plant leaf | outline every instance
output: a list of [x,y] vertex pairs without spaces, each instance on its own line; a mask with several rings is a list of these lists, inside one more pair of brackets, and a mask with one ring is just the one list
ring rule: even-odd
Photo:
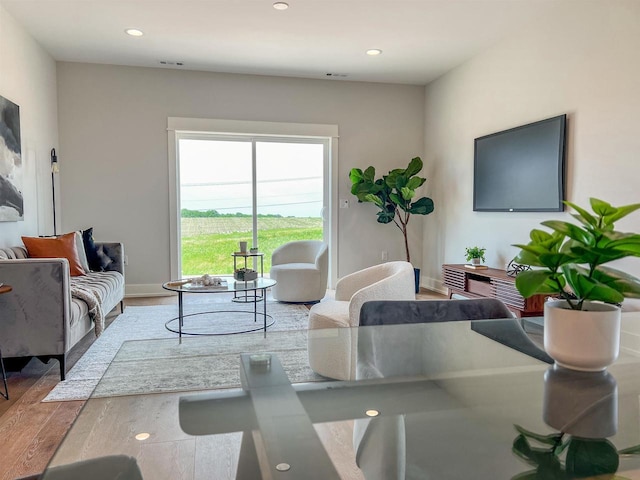
[[407,202],[404,201],[401,196],[396,193],[391,193],[389,196],[390,200],[395,204],[399,206],[404,209],[405,205],[406,207]]
[[640,454],[640,445],[634,445],[636,446],[629,447],[624,449],[618,450],[618,453],[622,455],[622,454],[627,455],[636,455]]
[[401,192],[402,198],[406,201],[410,201],[415,195],[415,190],[412,189],[408,187],[402,187]]
[[373,166],[369,166],[363,173],[363,180],[373,183],[375,178],[375,169]]
[[548,232],[543,230],[537,229],[533,229],[530,233],[530,238],[532,242],[539,243],[552,239],[552,235]]
[[603,217],[617,213],[617,209],[610,204],[606,202],[599,199],[594,198],[590,198],[590,203],[592,209],[598,216]]
[[518,290],[523,297],[527,298],[539,293],[543,294],[547,293],[551,294],[560,293],[560,290],[553,285],[552,281],[554,273],[544,270],[528,270],[519,273],[516,277],[515,283]]
[[572,208],[579,213],[573,216],[576,218],[582,223],[586,225],[597,226],[598,220],[586,210],[571,202],[565,201],[564,203]]
[[395,216],[395,208],[391,205],[386,204],[377,215],[377,221],[384,224],[391,223]]
[[575,258],[574,256],[561,253],[544,253],[539,256],[539,259],[542,265],[546,267],[552,271],[556,271],[557,269],[563,265],[574,262]]
[[395,184],[395,188],[397,191],[401,191],[402,189],[406,187],[408,180],[405,174],[399,174],[396,178]]
[[621,252],[625,252],[625,256],[640,256],[640,235],[636,234],[616,232],[607,232],[604,236],[609,241],[605,244],[607,248],[612,248]]
[[609,286],[622,294],[626,298],[640,298],[640,279],[619,270],[604,266],[600,266],[593,272],[593,278],[599,282],[608,286]]
[[577,241],[587,245],[591,245],[595,244],[595,240],[592,234],[576,225],[567,222],[555,220],[541,222],[541,224],[550,228],[557,232],[561,233]]
[[588,271],[574,265],[563,265],[562,270],[566,279],[574,294],[577,296],[580,303],[585,300],[597,300],[612,304],[620,304],[624,299],[624,295],[613,288],[594,279],[588,277]]
[[539,256],[531,252],[525,250],[521,250],[521,251],[514,259],[515,262],[523,265],[536,266],[542,267],[543,266],[539,261]]
[[371,194],[368,194],[364,195],[363,199],[365,199],[362,201],[370,202],[375,204],[379,207],[382,208],[382,207],[384,203],[380,197],[374,194],[369,193]]
[[408,180],[406,187],[411,189],[414,190],[418,188],[427,180],[419,177],[413,177]]
[[624,206],[617,207],[617,212],[612,214],[607,215],[603,218],[607,225],[611,225],[618,220],[622,218],[639,209],[640,209],[640,203],[635,203],[637,204],[632,204]]
[[353,168],[350,170],[349,177],[350,179],[353,184],[357,184],[363,180],[363,172],[361,169],[357,168]]
[[391,189],[397,188],[398,179],[405,174],[405,169],[394,169],[389,172],[384,178],[384,183]]
[[415,157],[410,161],[408,166],[406,170],[406,173],[407,177],[411,177],[415,175],[422,170],[423,166],[423,162],[420,157]]
[[572,478],[576,478],[595,477],[599,475],[612,474],[617,471],[619,464],[618,452],[610,441],[605,439],[578,439],[573,437],[567,451],[566,462],[566,466],[567,474]]
[[412,214],[427,215],[434,211],[434,203],[432,199],[427,197],[422,197],[416,201],[411,204],[408,211]]

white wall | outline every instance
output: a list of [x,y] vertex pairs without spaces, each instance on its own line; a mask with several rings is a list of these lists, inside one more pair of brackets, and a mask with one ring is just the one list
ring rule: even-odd
[[[541,221],[553,218],[571,219],[568,213],[478,213],[472,211],[473,167],[473,139],[480,136],[564,113],[568,113],[568,168],[567,199],[586,206],[590,197],[602,198],[616,206],[640,202],[640,83],[640,2],[632,1],[572,2],[562,16],[505,41],[442,77],[426,87],[425,149],[427,158],[432,161],[432,185],[436,211],[424,228],[423,268],[428,279],[423,283],[441,287],[441,263],[464,263],[464,247],[475,245],[487,247],[487,263],[501,269],[519,251],[509,244],[528,242],[528,232]],[[640,213],[617,224],[621,230],[640,231]],[[624,269],[636,275],[640,274],[640,259],[624,260]]]
[[23,168],[24,222],[0,222],[0,246],[12,246],[22,244],[20,237],[24,235],[31,236],[53,234],[51,201],[50,150],[57,147],[58,138],[56,84],[56,65],[52,58],[14,19],[4,8],[0,5],[0,94],[20,106],[21,146]]
[[[129,261],[127,272],[128,293],[139,293],[150,290],[169,278],[169,212],[166,126],[168,117],[211,118],[339,125],[339,148],[338,197],[351,199],[351,208],[339,211],[339,276],[380,262],[381,250],[388,250],[390,260],[403,258],[402,236],[394,226],[376,224],[374,205],[356,203],[350,193],[349,170],[353,167],[375,166],[383,172],[406,165],[413,156],[422,155],[424,143],[424,87],[321,80],[312,80],[70,63],[58,63],[58,72],[62,206],[62,231],[93,226],[96,239],[123,241]],[[421,262],[421,219],[416,219],[412,234],[413,250],[417,264]]]

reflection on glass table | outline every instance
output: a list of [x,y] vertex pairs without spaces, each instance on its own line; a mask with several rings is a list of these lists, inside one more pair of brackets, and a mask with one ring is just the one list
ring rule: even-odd
[[[329,345],[347,334],[358,339],[358,381],[348,382],[325,381],[304,366],[308,331],[276,332],[221,338],[209,337],[125,343],[53,458],[45,479],[51,480],[50,472],[102,457],[124,455],[134,460],[143,479],[249,479],[264,478],[305,479],[460,479],[565,478],[545,476],[547,463],[578,473],[584,452],[599,442],[609,449],[602,455],[610,472],[613,447],[617,458],[616,473],[620,478],[640,478],[640,460],[625,450],[640,444],[640,354],[632,344],[640,329],[640,314],[624,314],[621,358],[604,373],[578,374],[558,369],[531,355],[539,341],[539,325],[533,320],[515,320],[398,325],[314,331]],[[569,444],[561,452],[557,447],[541,464],[538,452],[554,447],[544,440]]]

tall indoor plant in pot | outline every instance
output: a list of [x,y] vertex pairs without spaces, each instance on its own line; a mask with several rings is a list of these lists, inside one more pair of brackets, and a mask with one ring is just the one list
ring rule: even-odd
[[592,213],[570,202],[564,202],[576,211],[572,216],[579,221],[580,225],[558,220],[544,221],[542,225],[551,229],[551,232],[535,229],[530,232],[530,243],[514,245],[522,250],[515,261],[538,268],[519,273],[516,279],[516,287],[524,297],[540,294],[549,294],[560,298],[545,303],[544,345],[547,352],[559,365],[579,370],[602,370],[615,361],[619,353],[620,313],[619,304],[626,298],[640,298],[640,279],[603,264],[631,256],[640,256],[640,234],[625,233],[614,230],[614,223],[640,208],[640,204],[615,207],[599,199],[590,198]]
[[[403,233],[407,262],[411,262],[408,238],[407,226],[413,214],[427,215],[434,211],[434,203],[432,199],[427,197],[416,198],[416,190],[425,183],[426,179],[417,175],[423,169],[423,162],[420,157],[414,157],[405,169],[392,169],[388,174],[376,179],[374,166],[370,166],[364,170],[353,168],[350,172],[349,177],[352,183],[351,193],[357,197],[359,202],[371,202],[378,206],[377,221],[384,224],[393,223]],[[416,294],[419,289],[419,269],[416,269]]]

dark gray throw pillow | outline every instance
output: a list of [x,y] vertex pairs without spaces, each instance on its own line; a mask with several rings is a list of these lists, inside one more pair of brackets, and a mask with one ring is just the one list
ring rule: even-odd
[[93,227],[92,227],[82,231],[82,237],[89,266],[91,271],[104,271],[105,267],[111,262],[104,254],[101,256],[95,244],[93,237]]

